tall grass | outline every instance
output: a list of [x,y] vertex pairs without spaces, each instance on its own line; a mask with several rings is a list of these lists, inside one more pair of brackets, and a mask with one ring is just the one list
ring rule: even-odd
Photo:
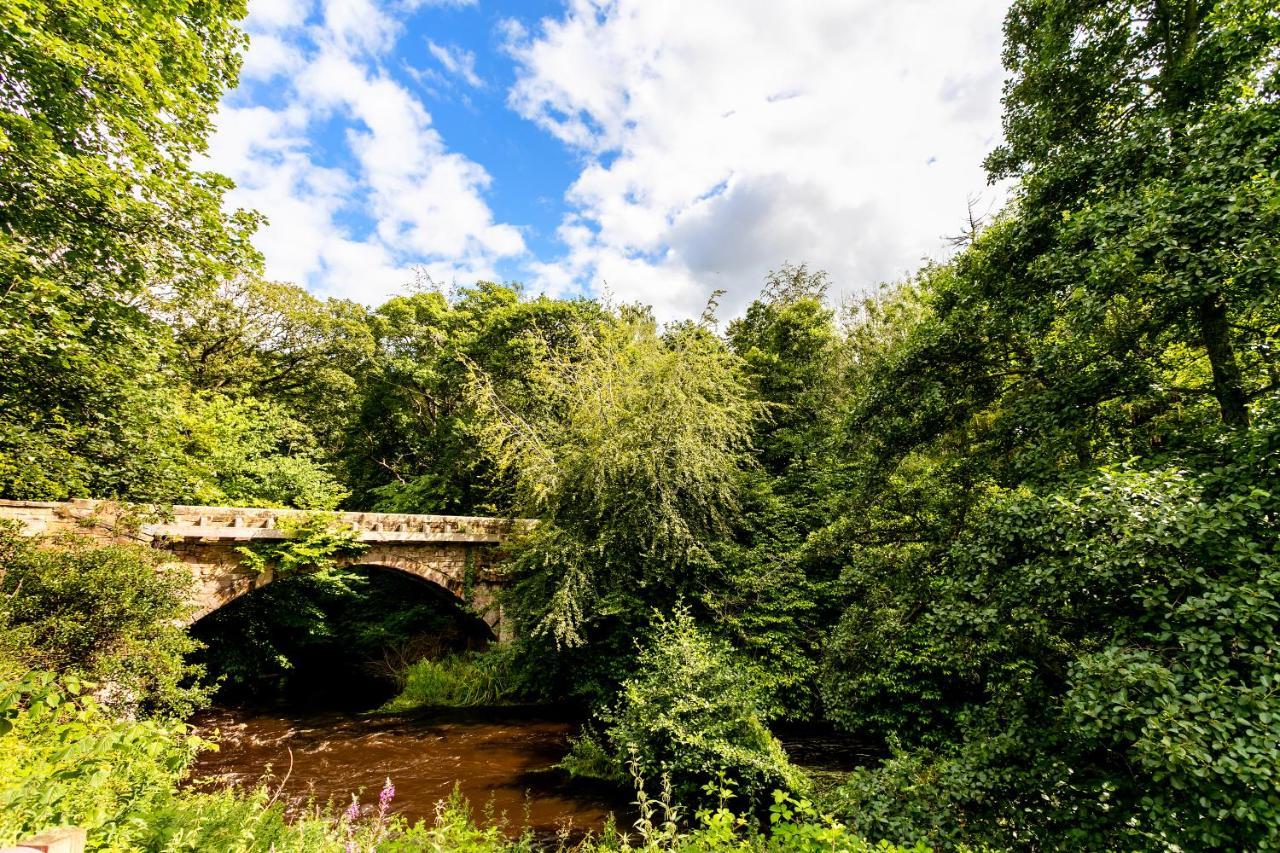
[[398,712],[427,707],[461,707],[512,704],[523,698],[513,656],[501,648],[492,648],[480,653],[462,653],[435,660],[421,660],[411,665],[402,672],[403,690],[379,710],[390,712]]

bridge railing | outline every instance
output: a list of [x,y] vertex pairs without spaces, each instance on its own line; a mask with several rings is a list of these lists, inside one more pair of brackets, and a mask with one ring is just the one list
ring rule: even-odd
[[484,517],[368,512],[316,512],[287,509],[175,505],[142,507],[95,500],[77,500],[66,502],[0,501],[0,517],[21,521],[30,533],[50,533],[71,529],[86,533],[88,528],[100,527],[118,537],[121,519],[135,518],[137,539],[182,539],[250,541],[289,538],[289,520],[319,515],[354,530],[362,542],[426,543],[439,542],[501,543],[516,531],[534,525],[533,520]]

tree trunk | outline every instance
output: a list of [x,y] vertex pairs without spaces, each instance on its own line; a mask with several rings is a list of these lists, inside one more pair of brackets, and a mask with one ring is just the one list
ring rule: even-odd
[[1234,428],[1247,428],[1249,424],[1247,401],[1240,370],[1231,342],[1225,302],[1217,293],[1204,296],[1199,305],[1198,316],[1202,340],[1210,362],[1214,386],[1214,393],[1219,403],[1223,423]]

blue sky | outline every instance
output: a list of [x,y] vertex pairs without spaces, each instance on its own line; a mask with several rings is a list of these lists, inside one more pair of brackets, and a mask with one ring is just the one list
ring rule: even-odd
[[1000,188],[987,187],[979,162],[999,140],[1001,3],[984,0],[807,0],[802,4],[738,0],[586,0],[511,2],[485,0],[250,0],[248,51],[240,87],[223,99],[209,163],[238,183],[230,203],[259,210],[270,220],[257,236],[271,278],[299,282],[317,293],[376,304],[425,273],[442,284],[485,278],[523,281],[532,293],[599,293],[652,304],[666,320],[697,313],[713,289],[729,291],[723,305],[730,315],[754,295],[767,271],[789,260],[828,270],[840,295],[856,295],[944,254],[947,236],[960,230],[971,198],[984,210],[1000,204]]
[[[433,122],[449,145],[483,166],[493,179],[485,195],[497,221],[522,224],[529,251],[548,258],[556,253],[555,229],[565,211],[564,192],[576,176],[576,156],[556,139],[506,106],[506,93],[515,80],[515,63],[503,50],[504,22],[519,17],[536,20],[561,10],[558,2],[510,2],[462,5],[425,5],[404,16],[404,26],[391,59],[386,62],[386,70],[429,106]],[[471,85],[445,64],[465,55],[474,56],[474,73],[481,86]],[[342,151],[342,120],[335,120],[319,143],[327,151]],[[505,278],[519,278],[520,264],[508,261],[498,265]],[[447,58],[443,61],[431,51],[432,44]],[[366,219],[357,227],[369,227]]]

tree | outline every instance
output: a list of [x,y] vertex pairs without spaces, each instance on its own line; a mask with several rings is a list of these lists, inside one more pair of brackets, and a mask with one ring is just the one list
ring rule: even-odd
[[820,418],[835,408],[838,344],[833,312],[824,303],[829,282],[824,272],[810,272],[805,265],[786,265],[768,275],[762,296],[749,305],[744,316],[728,324],[727,339],[732,348],[744,361],[759,398],[769,405],[761,411],[764,422],[757,429],[761,462],[773,473],[783,473],[789,464],[806,461],[816,449],[814,440]]
[[195,391],[208,391],[239,399],[252,397],[272,401],[308,425],[329,455],[338,453],[359,400],[357,381],[373,354],[374,342],[364,306],[338,299],[320,300],[297,285],[269,282],[247,275],[221,283],[215,293],[192,299],[174,299],[162,307],[162,315],[175,334],[174,367]]
[[714,559],[709,545],[728,536],[747,455],[750,427],[757,411],[736,358],[703,326],[688,324],[660,333],[649,314],[627,308],[600,324],[576,346],[559,353],[550,350],[532,374],[529,396],[505,395],[484,373],[477,373],[473,392],[481,417],[483,445],[500,471],[514,477],[518,512],[540,518],[540,523],[511,556],[517,586],[511,598],[525,631],[562,649],[561,663],[573,668],[573,689],[601,698],[610,694],[631,651],[631,639],[653,608],[668,609],[700,588]]
[[696,597],[712,616],[718,632],[730,639],[761,689],[762,703],[772,714],[789,719],[812,719],[816,712],[815,676],[827,626],[840,610],[828,585],[838,568],[829,561],[800,559],[798,551],[809,531],[830,521],[827,512],[833,479],[840,466],[834,439],[847,394],[843,373],[845,351],[833,310],[826,305],[827,274],[788,263],[768,274],[761,295],[727,329],[726,342],[739,359],[758,405],[750,445],[759,466],[746,472],[731,536],[712,545],[718,572]]
[[[935,707],[949,698],[960,734],[933,753],[908,754],[854,779],[847,807],[859,831],[894,837],[1075,849],[1082,845],[1125,849],[1222,848],[1267,849],[1277,843],[1277,733],[1280,711],[1273,686],[1279,676],[1272,639],[1280,614],[1280,575],[1274,546],[1276,495],[1270,488],[1280,455],[1275,404],[1260,407],[1253,432],[1232,438],[1230,464],[1201,473],[1173,466],[1105,469],[1067,488],[999,490],[990,494],[975,524],[941,557],[920,622],[876,636],[880,684],[907,683]],[[969,691],[948,697],[927,694],[929,684],[946,684],[929,668],[944,665]],[[884,700],[885,692],[864,691],[858,699],[871,705]],[[900,793],[918,778],[928,781],[908,797]]]
[[148,306],[162,293],[190,293],[254,265],[257,256],[246,242],[255,219],[221,210],[227,179],[191,169],[191,157],[203,150],[221,92],[235,84],[244,36],[235,24],[245,11],[240,0],[159,3],[64,0],[19,0],[0,9],[0,199],[0,360],[7,366],[0,378],[0,491],[11,496],[59,498],[74,492],[148,497],[164,489],[146,482],[147,435],[168,403],[158,391],[157,354],[168,334],[149,317]]
[[1271,3],[1090,3],[1026,0],[1013,4],[1006,26],[1006,144],[987,161],[993,176],[1017,178],[1014,203],[947,264],[932,266],[865,312],[850,334],[852,387],[846,415],[839,519],[809,537],[803,550],[840,558],[844,613],[830,639],[821,686],[827,714],[845,727],[894,736],[902,749],[884,767],[860,773],[843,795],[859,829],[893,837],[1048,848],[1264,847],[1275,843],[1269,695],[1273,664],[1262,638],[1275,618],[1270,520],[1276,373],[1280,115],[1275,110],[1280,26]]
[[349,481],[358,500],[388,511],[485,513],[509,512],[514,503],[510,479],[497,473],[484,453],[477,451],[481,419],[466,392],[470,372],[481,369],[502,394],[522,407],[533,402],[538,388],[532,379],[544,355],[574,347],[582,338],[583,330],[603,316],[599,306],[587,300],[523,299],[517,288],[482,281],[450,296],[433,290],[391,299],[374,313],[370,320],[377,353],[361,376],[362,404],[351,425],[346,457]]
[[175,502],[210,505],[281,506],[322,510],[334,509],[347,494],[332,472],[312,431],[275,402],[250,397],[237,400],[223,395],[205,393],[188,397],[178,415],[182,433],[174,439],[182,455],[183,486],[174,496]]
[[[1082,338],[1102,337],[1121,359],[1156,341],[1197,347],[1208,363],[1207,377],[1182,393],[1213,395],[1223,424],[1247,427],[1249,401],[1275,388],[1273,340],[1277,325],[1275,267],[1280,255],[1280,178],[1273,165],[1280,159],[1280,76],[1275,61],[1280,25],[1270,0],[1131,0],[1127,2],[1079,3],[1072,0],[1018,0],[1006,21],[1005,63],[1012,75],[1005,90],[1005,143],[987,159],[992,178],[1019,177],[1021,222],[1012,238],[1011,273],[1024,279],[1006,292],[1006,300],[1025,300],[1034,294],[1063,310]],[[991,284],[1010,285],[1004,277],[993,277]]]

